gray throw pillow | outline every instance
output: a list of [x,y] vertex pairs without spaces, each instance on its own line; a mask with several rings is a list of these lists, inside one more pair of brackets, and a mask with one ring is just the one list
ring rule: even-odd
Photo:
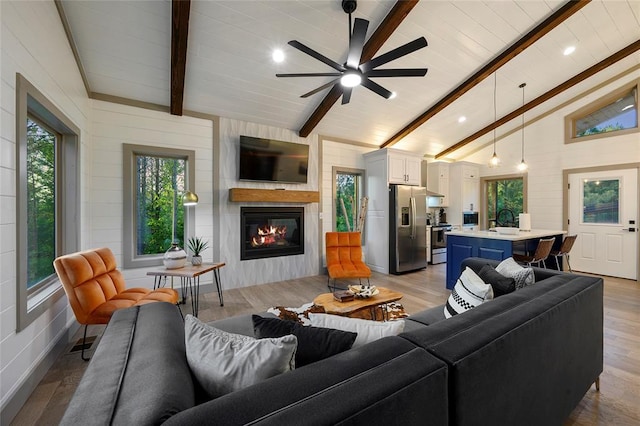
[[213,398],[244,388],[269,378],[294,369],[297,344],[297,338],[291,334],[278,338],[256,339],[252,337],[225,332],[203,323],[191,315],[186,315],[185,320],[185,339],[187,360],[192,373],[205,391]]
[[516,290],[521,289],[527,286],[535,283],[535,278],[533,268],[526,268],[520,265],[511,257],[509,257],[496,266],[496,271],[504,276],[513,278],[515,281],[515,286]]

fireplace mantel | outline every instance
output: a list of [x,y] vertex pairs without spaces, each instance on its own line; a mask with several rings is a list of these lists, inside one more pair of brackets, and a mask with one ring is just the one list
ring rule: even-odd
[[319,191],[302,191],[298,190],[243,188],[230,188],[229,193],[229,200],[233,202],[269,202],[292,203],[315,203],[319,202]]

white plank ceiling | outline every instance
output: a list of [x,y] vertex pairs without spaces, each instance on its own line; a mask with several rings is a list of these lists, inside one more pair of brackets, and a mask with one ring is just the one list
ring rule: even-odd
[[[276,73],[331,72],[330,67],[285,44],[294,38],[339,63],[345,62],[348,48],[348,16],[342,10],[340,0],[280,1],[194,1],[191,6],[184,98],[184,109],[295,130],[299,130],[326,95],[327,90],[302,100],[301,95],[329,81],[330,77],[298,78],[275,78]],[[564,1],[439,1],[421,0],[378,53],[383,53],[421,36],[425,36],[430,46],[388,64],[381,68],[428,67],[427,76],[420,78],[380,78],[375,81],[399,95],[388,101],[363,87],[356,87],[348,105],[337,102],[313,131],[323,135],[380,145],[563,5]],[[170,99],[171,2],[167,0],[133,1],[101,1],[63,0],[63,6],[91,91],[135,100],[168,106]],[[535,98],[639,39],[640,35],[640,0],[606,0],[593,1],[497,71],[497,110],[498,118],[521,106],[522,94],[519,84],[526,81],[526,102]],[[493,78],[488,78],[394,146],[425,155],[434,155],[494,121],[493,106]],[[640,53],[635,53],[526,114],[528,118],[543,113],[590,87],[640,63]],[[382,0],[360,1],[353,16],[370,20],[368,39],[396,1]],[[491,140],[490,134],[448,156],[457,159]],[[278,65],[270,59],[274,48],[282,48],[287,58]],[[519,125],[521,120],[513,120],[497,129],[498,137]],[[565,57],[562,50],[571,45],[576,47],[575,53]],[[457,123],[460,116],[468,117],[464,124]]]

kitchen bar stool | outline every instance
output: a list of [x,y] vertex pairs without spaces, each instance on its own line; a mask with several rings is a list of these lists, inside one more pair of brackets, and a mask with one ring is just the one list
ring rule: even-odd
[[535,252],[533,256],[527,255],[513,254],[513,259],[518,262],[526,264],[529,268],[534,263],[538,266],[540,266],[540,261],[546,269],[545,261],[549,256],[555,241],[555,237],[544,239],[540,239],[536,248]]
[[569,261],[569,253],[571,250],[578,235],[567,235],[564,239],[559,250],[555,250],[550,252],[550,256],[554,257],[556,261],[557,269],[561,270],[559,262],[558,257],[562,257],[566,259],[567,264],[569,272],[573,272],[572,271]]

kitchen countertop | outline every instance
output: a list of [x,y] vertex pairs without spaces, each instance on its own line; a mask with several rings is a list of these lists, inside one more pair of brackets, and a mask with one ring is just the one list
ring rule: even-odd
[[567,231],[561,230],[532,229],[531,231],[518,231],[518,233],[513,235],[503,234],[499,234],[498,232],[490,231],[483,231],[477,230],[473,231],[469,230],[460,230],[447,232],[447,235],[475,238],[480,238],[501,240],[514,241],[520,241],[530,239],[547,237],[567,233]]

